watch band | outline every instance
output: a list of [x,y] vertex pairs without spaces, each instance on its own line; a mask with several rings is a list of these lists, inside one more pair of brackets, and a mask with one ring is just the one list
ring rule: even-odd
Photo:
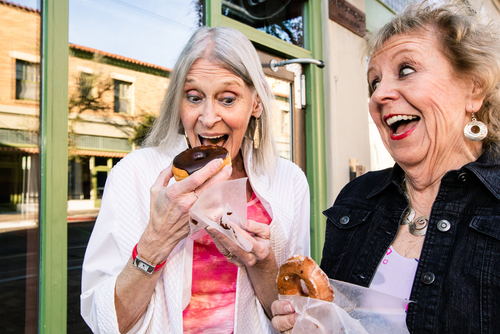
[[139,257],[137,250],[137,243],[134,248],[132,253],[133,265],[147,273],[150,274],[161,269],[165,264],[166,260],[163,262],[155,266],[150,264]]

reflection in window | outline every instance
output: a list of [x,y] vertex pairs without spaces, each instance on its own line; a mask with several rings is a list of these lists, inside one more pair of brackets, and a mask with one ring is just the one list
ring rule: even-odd
[[31,63],[23,60],[17,59],[16,62],[16,99],[21,100],[31,100],[38,101],[40,97],[39,95],[40,73],[40,69],[39,64],[35,63]]
[[222,0],[222,14],[228,17],[243,23],[292,44],[302,47],[304,47],[303,11],[304,5],[304,0],[288,0],[284,1],[268,0]]
[[281,113],[281,134],[284,135],[290,135],[290,112],[287,110],[282,110]]
[[38,208],[39,204],[40,178],[39,131],[40,67],[39,63],[40,55],[40,11],[36,8],[26,8],[11,1],[0,1],[0,30],[2,34],[1,40],[0,73],[0,264],[0,333],[13,333],[34,334],[38,333],[38,285],[40,280],[38,276],[40,259],[39,250]]
[[92,99],[93,97],[92,91],[94,83],[94,77],[91,73],[81,72],[80,75],[78,82],[78,87],[79,93],[81,98],[88,99]]
[[131,95],[132,85],[131,83],[118,80],[114,80],[114,113],[131,113]]
[[68,162],[68,200],[90,200],[91,182],[91,173],[89,163],[89,157],[81,156],[77,156],[72,158]]

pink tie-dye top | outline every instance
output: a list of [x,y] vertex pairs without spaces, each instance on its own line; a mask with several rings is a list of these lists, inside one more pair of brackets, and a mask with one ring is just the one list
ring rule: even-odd
[[[183,321],[184,333],[233,333],[235,308],[236,287],[238,267],[228,261],[218,250],[209,235],[205,236],[194,241],[193,257],[192,294],[190,302],[183,313]],[[260,201],[253,193],[251,199],[247,204],[247,219],[269,225],[272,220]]]

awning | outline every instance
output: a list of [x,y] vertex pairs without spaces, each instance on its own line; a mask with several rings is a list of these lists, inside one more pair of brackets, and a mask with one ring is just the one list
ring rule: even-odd
[[100,151],[88,150],[84,150],[76,149],[78,150],[70,151],[70,153],[75,155],[92,156],[102,157],[117,158],[122,158],[126,156],[129,152],[118,152]]
[[[116,158],[122,158],[126,156],[129,152],[116,152],[104,151],[88,150],[78,149],[76,150],[72,150],[68,152],[74,155],[91,156],[103,157]],[[31,154],[39,154],[39,147],[20,147],[4,146],[0,146],[0,152],[23,152]]]

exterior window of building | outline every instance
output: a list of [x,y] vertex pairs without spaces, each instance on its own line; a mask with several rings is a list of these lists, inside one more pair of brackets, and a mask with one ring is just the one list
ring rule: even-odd
[[118,80],[114,80],[114,112],[117,113],[127,113],[127,114],[131,113],[132,88],[132,84],[128,82]]
[[265,0],[254,1],[248,0],[222,0],[222,15],[223,15],[252,27],[297,46],[304,47],[304,27],[303,16],[304,0],[289,0],[285,1]]
[[90,99],[93,97],[92,90],[93,90],[94,78],[93,74],[84,72],[81,72],[80,75],[78,82],[78,87],[80,95],[83,98]]
[[33,334],[38,333],[38,318],[40,270],[39,198],[41,181],[39,148],[40,140],[39,122],[40,116],[39,102],[40,98],[40,69],[38,48],[40,44],[40,11],[35,8],[29,11],[11,1],[0,1],[0,23],[1,39],[0,70],[0,264],[0,333],[16,333]]
[[17,59],[16,62],[16,99],[21,100],[31,100],[38,101],[40,98],[40,92],[39,88],[40,84],[40,69],[39,64],[33,63],[28,62],[23,60]]
[[281,113],[281,133],[284,135],[290,135],[290,112],[287,110],[282,110]]
[[396,12],[400,12],[411,0],[382,0],[383,4],[384,2],[385,4]]

